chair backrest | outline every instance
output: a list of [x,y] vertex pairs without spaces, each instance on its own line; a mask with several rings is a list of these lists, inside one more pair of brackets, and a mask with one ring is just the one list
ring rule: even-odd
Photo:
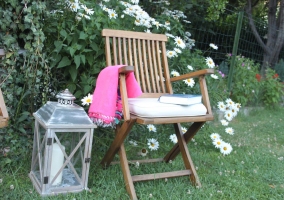
[[161,34],[157,34],[138,32],[126,31],[118,30],[104,29],[102,32],[102,36],[105,37],[105,44],[106,62],[107,66],[124,64],[127,65],[134,66],[136,79],[140,85],[142,90],[144,94],[148,95],[158,96],[162,93],[172,93],[172,89],[171,85],[167,59],[166,52],[166,44],[167,39],[166,35]]

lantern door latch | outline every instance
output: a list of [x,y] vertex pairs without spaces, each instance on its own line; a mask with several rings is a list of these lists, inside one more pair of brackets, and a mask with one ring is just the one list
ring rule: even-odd
[[85,163],[89,163],[90,162],[90,158],[85,158]]
[[45,176],[44,179],[43,183],[46,184],[48,183],[48,176]]
[[52,138],[47,138],[47,145],[51,145],[52,143]]

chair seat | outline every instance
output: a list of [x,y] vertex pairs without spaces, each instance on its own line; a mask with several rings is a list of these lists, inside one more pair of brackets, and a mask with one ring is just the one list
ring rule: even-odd
[[130,113],[137,116],[142,117],[149,117],[147,118],[156,117],[176,117],[195,116],[199,116],[206,115],[207,110],[206,108],[202,103],[190,105],[182,105],[170,104],[160,103],[157,98],[128,98],[128,102]]

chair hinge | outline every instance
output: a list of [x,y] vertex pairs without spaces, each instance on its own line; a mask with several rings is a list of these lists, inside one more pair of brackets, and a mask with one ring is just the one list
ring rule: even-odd
[[90,162],[90,158],[85,158],[85,163],[89,163]]
[[45,178],[44,176],[44,180],[43,183],[46,184],[48,183],[48,176],[46,176]]
[[47,145],[51,145],[52,143],[52,138],[47,138]]

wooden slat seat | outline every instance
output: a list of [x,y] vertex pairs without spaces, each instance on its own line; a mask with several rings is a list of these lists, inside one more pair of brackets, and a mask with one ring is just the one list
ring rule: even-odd
[[[205,79],[205,75],[214,73],[214,69],[206,69],[171,78],[169,71],[166,53],[166,47],[167,37],[162,34],[153,34],[138,32],[104,29],[101,34],[105,39],[105,44],[106,62],[107,66],[118,65],[128,65],[119,69],[120,77],[119,82],[123,108],[123,123],[116,126],[116,133],[113,141],[101,162],[104,167],[109,166],[112,162],[114,157],[118,152],[126,188],[131,199],[138,199],[134,187],[134,182],[141,181],[152,180],[158,178],[165,178],[183,176],[188,176],[194,185],[201,186],[198,176],[188,150],[187,144],[194,136],[204,124],[205,122],[213,120],[213,116],[211,108]],[[178,141],[167,154],[163,158],[138,161],[144,163],[161,161],[168,162],[174,159],[180,153],[184,163],[185,169],[177,171],[157,173],[155,174],[131,175],[125,149],[123,143],[131,129],[136,123],[141,124],[172,124],[176,134]],[[129,110],[125,76],[133,70],[137,81],[140,85],[143,93],[139,98],[156,98],[163,94],[173,94],[172,82],[184,80],[190,78],[197,78],[200,85],[200,92],[202,96],[202,104],[206,107],[207,113],[201,116],[181,117],[162,117],[158,118],[148,117],[141,117],[131,114]],[[191,125],[185,134],[182,133],[180,123],[190,122]]]

